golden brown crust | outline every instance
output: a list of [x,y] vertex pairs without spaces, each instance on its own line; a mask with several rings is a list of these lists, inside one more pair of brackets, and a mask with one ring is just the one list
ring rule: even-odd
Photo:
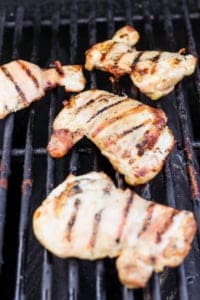
[[58,158],[62,157],[70,150],[73,145],[72,138],[72,136],[69,130],[65,129],[57,129],[59,130],[54,130],[48,145],[47,149],[49,153],[52,157]]

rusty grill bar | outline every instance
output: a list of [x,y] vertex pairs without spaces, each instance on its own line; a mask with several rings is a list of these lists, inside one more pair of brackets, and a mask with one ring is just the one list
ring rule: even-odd
[[[120,175],[116,174],[92,143],[85,139],[77,144],[67,156],[58,160],[53,160],[46,152],[46,145],[51,133],[51,126],[55,116],[62,106],[62,101],[70,96],[65,94],[60,88],[50,93],[42,100],[25,110],[9,116],[6,120],[0,121],[0,154],[1,158],[0,179],[0,252],[1,278],[0,299],[28,299],[71,299],[95,299],[99,300],[110,299],[134,300],[141,299],[164,299],[197,300],[200,293],[200,254],[199,230],[195,239],[191,252],[183,264],[177,269],[166,269],[161,275],[154,274],[146,288],[134,291],[121,286],[118,281],[113,260],[108,259],[91,262],[74,259],[61,260],[51,255],[39,245],[33,236],[31,219],[34,210],[54,187],[64,179],[69,172],[80,174],[93,170],[103,170],[109,173],[121,188],[125,185]],[[91,1],[73,1],[62,6],[58,3],[52,6],[50,17],[44,16],[44,8],[36,4],[30,13],[27,8],[19,5],[11,15],[9,8],[0,10],[0,54],[1,64],[20,57],[46,67],[57,58],[64,64],[84,63],[84,52],[91,44],[110,38],[116,29],[125,24],[133,24],[141,34],[141,40],[138,47],[142,49],[158,49],[176,51],[182,47],[186,47],[188,51],[197,56],[200,43],[198,23],[200,19],[200,2],[183,0],[173,3],[169,0],[157,1],[141,1],[122,1],[106,0],[99,2]],[[146,199],[155,199],[170,206],[194,211],[199,227],[200,225],[200,198],[199,189],[200,133],[197,120],[200,116],[200,72],[197,66],[196,74],[179,85],[173,93],[158,102],[152,102],[138,92],[138,99],[153,106],[161,107],[168,114],[169,124],[177,141],[177,145],[167,161],[163,170],[152,182],[136,189]],[[88,81],[87,88],[99,88],[116,91],[122,91],[132,95],[130,84],[125,81],[114,86],[110,84],[107,75],[97,71],[91,74],[86,73]]]

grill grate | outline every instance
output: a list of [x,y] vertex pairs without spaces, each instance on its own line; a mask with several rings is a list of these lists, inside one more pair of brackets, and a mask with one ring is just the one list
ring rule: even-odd
[[[133,300],[142,299],[168,299],[195,300],[199,298],[200,290],[200,252],[199,231],[189,256],[179,268],[172,270],[166,269],[161,275],[154,274],[146,289],[133,291],[121,286],[118,281],[113,261],[108,259],[91,262],[74,259],[62,260],[51,255],[38,244],[33,236],[31,221],[33,211],[52,189],[56,185],[62,181],[69,172],[76,174],[83,173],[94,169],[106,171],[121,187],[125,185],[120,175],[115,173],[108,162],[100,154],[94,145],[87,140],[80,141],[64,159],[54,160],[47,155],[45,147],[50,136],[53,119],[62,106],[62,101],[66,96],[60,87],[30,108],[9,116],[6,120],[0,121],[1,164],[0,183],[0,251],[1,279],[0,299],[28,299],[70,299],[94,299],[98,300],[111,299]],[[126,23],[134,25],[141,33],[140,47],[144,49],[168,49],[174,51],[185,46],[193,55],[198,55],[197,50],[200,43],[199,35],[193,33],[200,18],[200,2],[181,0],[174,3],[168,0],[158,1],[138,1],[127,0],[116,3],[112,0],[98,1],[85,1],[59,2],[47,9],[51,14],[45,13],[45,5],[36,5],[31,13],[28,7],[18,6],[12,15],[9,7],[0,11],[0,55],[1,63],[21,57],[45,67],[57,58],[66,64],[84,63],[84,52],[90,45],[111,37],[115,30]],[[128,79],[122,79],[116,87],[109,84],[108,75],[98,71],[87,75],[88,81],[87,88],[99,88],[116,91],[122,91],[134,97],[135,93],[142,102],[159,107],[165,110],[177,141],[177,146],[171,154],[162,172],[150,183],[135,189],[147,199],[155,199],[170,206],[194,211],[198,223],[200,227],[199,161],[200,153],[200,133],[197,125],[200,111],[200,72],[198,67],[196,73],[177,87],[175,91],[161,101],[153,103],[143,95],[132,89]]]

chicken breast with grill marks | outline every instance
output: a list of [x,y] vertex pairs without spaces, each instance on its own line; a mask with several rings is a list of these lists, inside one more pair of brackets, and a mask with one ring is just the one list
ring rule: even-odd
[[34,232],[37,238],[43,246],[56,255],[63,258],[70,257],[74,257],[92,260],[107,257],[117,257],[116,265],[121,282],[129,288],[136,288],[145,286],[153,271],[161,272],[165,266],[175,267],[182,263],[189,251],[196,231],[196,224],[193,214],[187,211],[181,211],[145,200],[129,189],[123,190],[116,188],[108,176],[103,173],[92,172],[81,176],[75,176],[71,175],[62,183],[50,193],[48,197],[36,211],[33,217],[33,226]]
[[37,100],[44,96],[46,90],[54,88],[57,86],[64,86],[66,91],[71,92],[77,92],[83,90],[85,86],[85,79],[82,72],[82,68],[80,65],[66,66],[62,66],[59,61],[55,61],[55,67],[48,69],[41,69],[36,65],[26,61],[21,60],[17,60],[1,66],[0,67],[0,119],[6,117],[9,113],[17,111],[30,105],[32,102]]
[[174,140],[172,133],[166,124],[167,120],[165,113],[161,110],[143,104],[126,96],[120,96],[101,90],[90,90],[78,94],[77,96],[71,98],[70,100],[56,118],[53,124],[53,132],[47,149],[52,157],[61,157],[67,153],[73,145],[81,139],[84,135],[94,142],[101,151],[110,161],[116,170],[125,175],[125,179],[129,184],[134,185],[142,184],[153,178],[161,169],[167,156],[173,148]]
[[194,72],[197,62],[197,58],[189,54],[185,55],[182,50],[176,53],[171,52],[153,51],[137,51],[135,47],[133,47],[139,39],[139,34],[136,34],[136,30],[130,26],[125,26],[118,30],[111,40],[96,44],[86,51],[86,57],[85,68],[90,71],[95,68],[112,73],[117,78],[128,73],[135,86],[137,86],[141,92],[145,94],[153,100],[155,100],[171,92],[174,88],[176,84],[186,76],[190,75]]

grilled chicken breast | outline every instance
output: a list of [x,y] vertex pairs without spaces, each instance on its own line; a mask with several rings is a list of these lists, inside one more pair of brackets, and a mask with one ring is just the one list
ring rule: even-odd
[[93,45],[90,49],[86,51],[86,59],[85,68],[90,71],[95,68],[112,73],[114,76],[119,77],[125,74],[129,74],[134,84],[138,87],[140,91],[148,96],[153,100],[156,100],[172,91],[177,83],[183,79],[186,76],[190,75],[194,72],[197,60],[193,55],[186,55],[181,51],[176,53],[157,51],[138,51],[133,47],[139,38],[139,34],[136,34],[136,30],[130,26],[125,26],[116,32],[113,38],[104,42]]
[[81,176],[77,176],[69,175],[67,179],[51,192],[47,198],[35,212],[33,218],[33,226],[34,232],[37,238],[43,246],[56,255],[63,258],[70,257],[74,257],[92,260],[107,257],[118,257],[116,263],[121,282],[129,288],[144,287],[153,271],[160,272],[166,266],[173,267],[178,266],[189,252],[196,229],[196,225],[193,214],[187,211],[181,211],[145,200],[129,189],[123,190],[115,187],[110,178],[103,173],[92,172]]
[[1,66],[0,67],[0,87],[1,91],[0,96],[0,118],[4,118],[10,113],[19,110],[28,106],[33,102],[41,98],[44,94],[46,90],[51,89],[57,86],[64,86],[66,91],[72,91],[77,92],[82,90],[85,86],[85,79],[82,72],[82,67],[78,65],[68,66],[63,66],[57,61],[54,68],[44,70],[40,69],[37,65],[21,60],[17,60]]
[[70,100],[56,118],[53,124],[53,132],[47,149],[52,157],[61,157],[69,151],[71,147],[85,135],[98,146],[101,151],[110,161],[116,170],[125,175],[125,179],[129,184],[134,185],[145,183],[154,177],[161,169],[167,156],[173,147],[174,143],[174,139],[172,134],[166,124],[167,120],[165,113],[161,110],[143,104],[126,96],[120,96],[101,90],[90,90],[78,94],[77,96],[71,98]]

